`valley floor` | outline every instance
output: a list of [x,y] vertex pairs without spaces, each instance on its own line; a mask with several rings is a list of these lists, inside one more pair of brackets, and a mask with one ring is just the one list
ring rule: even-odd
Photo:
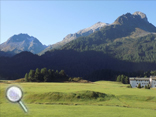
[[[105,81],[100,81],[92,83],[16,83],[6,82],[0,83],[0,117],[19,117],[24,116],[39,117],[39,116],[44,117],[98,117],[145,117],[147,116],[150,117],[154,117],[156,113],[156,88],[149,89],[127,88],[128,85],[121,84],[121,83]],[[24,95],[22,100],[27,107],[29,112],[25,114],[18,104],[9,102],[5,96],[5,92],[7,87],[12,85],[16,85],[22,88]],[[107,95],[104,97],[98,97],[94,99],[93,94],[96,94],[96,92],[101,92],[99,93]],[[87,92],[87,96],[92,96],[89,98],[85,98]],[[76,98],[77,94],[81,95]],[[72,96],[75,95],[75,97]]]

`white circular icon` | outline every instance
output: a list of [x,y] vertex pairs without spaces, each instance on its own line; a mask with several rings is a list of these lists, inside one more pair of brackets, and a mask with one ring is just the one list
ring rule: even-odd
[[20,88],[15,86],[11,86],[13,87],[8,88],[7,93],[7,97],[9,101],[13,102],[17,102],[21,100],[22,96],[22,92]]
[[21,89],[19,87],[15,86],[12,86],[8,88],[6,92],[6,97],[7,97],[9,101],[16,103],[16,102],[20,104],[20,105],[26,113],[27,112],[28,112],[27,108],[25,106],[22,102],[21,99],[23,94]]

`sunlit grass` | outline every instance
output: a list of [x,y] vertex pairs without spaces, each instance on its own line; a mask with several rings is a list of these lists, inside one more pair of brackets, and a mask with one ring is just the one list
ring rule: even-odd
[[[0,108],[1,116],[4,117],[9,116],[13,117],[20,116],[43,116],[66,117],[75,117],[79,116],[84,117],[103,117],[104,115],[110,117],[116,117],[120,116],[121,117],[140,116],[144,117],[145,116],[149,116],[153,117],[154,114],[156,114],[155,110],[156,110],[156,88],[149,89],[127,88],[128,85],[122,84],[117,82],[103,81],[97,81],[99,82],[87,83],[9,83],[5,82],[0,84]],[[12,85],[16,85],[22,88],[24,95],[22,100],[29,109],[29,113],[25,114],[18,104],[11,103],[6,99],[5,94],[6,88]],[[106,94],[106,96],[101,95],[97,96],[97,93]]]

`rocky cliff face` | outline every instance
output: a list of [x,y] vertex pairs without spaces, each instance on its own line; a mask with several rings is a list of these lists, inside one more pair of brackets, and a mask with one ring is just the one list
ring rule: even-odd
[[147,14],[145,14],[141,12],[138,11],[132,14],[135,16],[138,16],[145,21],[148,22],[146,15]]
[[147,32],[156,32],[156,30],[155,26],[148,22],[148,20],[146,16],[147,15],[141,12],[136,12],[132,14],[131,13],[127,13],[123,15],[122,15],[116,19],[114,23],[113,22],[113,26],[114,24],[118,24],[120,25],[127,26],[124,28],[138,28],[143,30]]

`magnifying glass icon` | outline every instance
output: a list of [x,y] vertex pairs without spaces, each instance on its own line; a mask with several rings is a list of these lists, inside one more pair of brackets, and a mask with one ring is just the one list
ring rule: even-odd
[[28,112],[27,108],[25,106],[22,102],[21,100],[23,95],[22,91],[19,87],[15,86],[12,86],[8,88],[6,92],[6,96],[8,100],[14,103],[19,103],[21,107],[22,107],[25,112]]

